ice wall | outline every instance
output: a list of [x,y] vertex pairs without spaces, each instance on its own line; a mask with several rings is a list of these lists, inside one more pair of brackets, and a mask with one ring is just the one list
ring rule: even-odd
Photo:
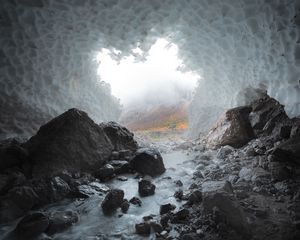
[[190,110],[190,123],[195,135],[205,130],[224,109],[246,102],[259,93],[253,89],[267,90],[269,94],[285,104],[290,116],[300,115],[300,90],[299,86],[300,72],[300,0],[127,0],[0,0],[0,105],[1,109],[0,122],[0,131],[1,137],[10,133],[28,134],[34,132],[40,124],[46,120],[70,107],[78,107],[86,111],[97,121],[117,118],[119,111],[118,102],[110,96],[109,89],[99,85],[96,73],[97,65],[94,59],[98,51],[102,48],[118,49],[123,52],[115,57],[131,54],[133,49],[138,46],[146,52],[157,39],[163,37],[178,45],[180,56],[184,61],[188,69],[199,72],[202,77]]

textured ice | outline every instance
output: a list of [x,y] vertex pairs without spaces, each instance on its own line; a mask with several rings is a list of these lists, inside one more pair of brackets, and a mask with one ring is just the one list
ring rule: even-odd
[[1,0],[0,9],[0,103],[1,110],[0,121],[0,136],[10,133],[28,134],[33,132],[44,121],[70,107],[78,107],[86,111],[97,121],[118,118],[119,106],[117,100],[111,97],[109,88],[98,84],[96,55],[102,48],[115,49],[122,51],[116,57],[134,54],[132,49],[140,47],[145,53],[158,38],[165,38],[179,46],[179,54],[188,69],[199,72],[202,77],[190,110],[190,121],[194,134],[205,130],[223,109],[248,102],[257,93],[255,89],[264,90],[284,104],[289,115],[295,116],[300,114],[300,11],[300,0],[127,0]]

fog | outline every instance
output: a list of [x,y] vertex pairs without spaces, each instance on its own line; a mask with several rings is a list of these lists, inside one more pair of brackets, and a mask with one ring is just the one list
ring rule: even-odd
[[191,100],[192,92],[196,87],[200,76],[192,72],[186,71],[182,71],[185,67],[183,62],[177,56],[178,50],[177,46],[160,37],[150,49],[146,57],[139,47],[133,50],[134,54],[126,57],[118,61],[116,57],[121,53],[115,50],[102,49],[97,58],[99,65],[98,72],[101,80],[110,84],[113,95],[120,99],[121,103],[125,109],[138,108],[146,108],[158,104],[175,104],[182,100]]

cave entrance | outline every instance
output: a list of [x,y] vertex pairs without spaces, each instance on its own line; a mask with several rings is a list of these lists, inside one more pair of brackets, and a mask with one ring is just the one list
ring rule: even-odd
[[149,135],[152,139],[159,138],[182,135],[188,127],[188,108],[200,76],[190,71],[186,71],[183,62],[178,56],[178,47],[164,38],[159,38],[146,54],[139,48],[133,49],[132,54],[121,59],[117,59],[120,52],[117,50],[102,49],[99,54],[97,59],[99,63],[99,71],[100,79],[110,85],[112,94],[119,99],[122,106],[122,113],[119,121],[133,132]]

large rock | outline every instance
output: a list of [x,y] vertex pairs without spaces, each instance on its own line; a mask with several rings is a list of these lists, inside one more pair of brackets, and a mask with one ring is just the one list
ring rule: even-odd
[[110,214],[122,205],[124,198],[124,191],[119,189],[113,189],[109,191],[102,203],[101,206],[104,214]]
[[142,174],[144,174],[152,176],[156,176],[161,174],[165,172],[165,168],[162,157],[158,150],[151,148],[140,148],[142,149],[138,149],[134,157],[131,161],[130,164],[132,168],[133,169]]
[[116,151],[128,149],[135,151],[138,147],[137,142],[133,139],[134,134],[132,133],[126,128],[115,122],[110,122],[106,123],[102,123],[99,125],[110,139]]
[[79,218],[78,214],[75,212],[71,210],[66,210],[68,211],[57,211],[50,213],[49,218],[49,226],[46,232],[51,235],[56,233],[61,232],[72,226],[74,224],[78,222]]
[[279,102],[272,98],[267,95],[264,95],[266,96],[255,101],[251,104],[252,106],[252,111],[250,114],[249,118],[252,126],[254,130],[257,134],[264,132],[268,133],[269,135],[280,121],[282,123],[288,120],[288,117],[285,112],[284,107],[284,106],[279,103]]
[[36,135],[31,138],[25,145],[29,152],[33,165],[33,176],[39,176],[52,175],[63,170],[76,171],[93,171],[101,167],[103,164],[109,157],[114,147],[110,140],[105,133],[104,129],[100,127],[84,112],[77,109],[70,109],[61,115],[55,118],[40,128]]
[[156,186],[149,181],[144,179],[143,179],[138,182],[138,191],[140,195],[140,196],[144,197],[147,196],[154,195]]
[[243,239],[249,239],[250,235],[250,230],[245,214],[240,206],[236,200],[232,196],[227,193],[223,191],[224,192],[213,192],[205,193],[203,199],[203,205],[204,213],[212,213],[215,207],[219,209],[219,210],[223,215],[226,219],[227,223],[241,236],[243,236]]
[[254,138],[254,133],[248,118],[251,108],[249,107],[239,107],[228,110],[224,115],[222,115],[219,119],[214,127],[210,131],[206,139],[209,146],[215,147],[219,147],[227,145],[234,147],[240,147],[244,145]]

